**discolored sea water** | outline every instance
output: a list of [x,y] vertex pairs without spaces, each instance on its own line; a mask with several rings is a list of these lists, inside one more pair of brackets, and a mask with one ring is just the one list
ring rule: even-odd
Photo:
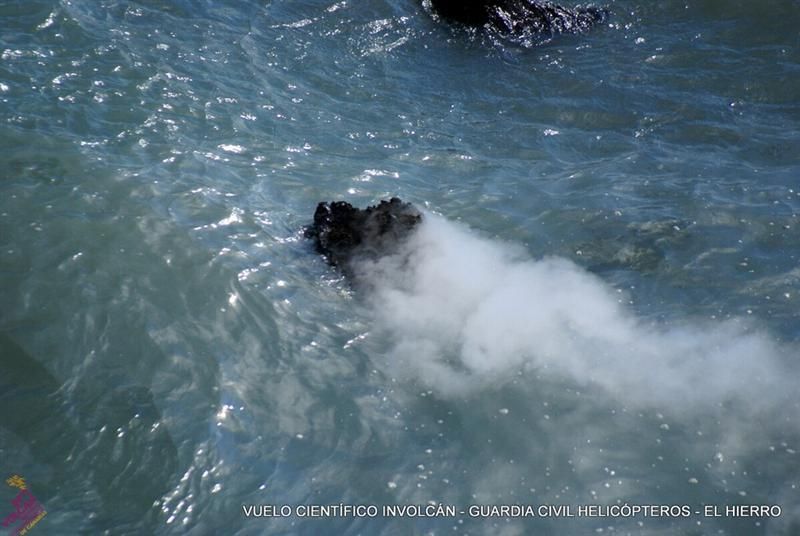
[[[800,362],[800,7],[795,0],[655,2],[611,1],[609,24],[587,34],[533,44],[448,27],[413,0],[352,1],[11,0],[0,6],[0,476],[21,475],[48,513],[29,534],[205,534],[800,535]],[[379,266],[368,289],[355,289],[320,258],[301,235],[319,200],[343,199],[363,207],[394,194],[428,211],[421,235],[409,247],[413,266]],[[453,517],[246,517],[243,505],[423,505],[441,503],[465,511]],[[471,517],[469,505],[538,506],[687,505],[688,516]],[[705,516],[705,506],[778,505],[778,518]],[[13,512],[14,489],[1,484],[0,520]]]

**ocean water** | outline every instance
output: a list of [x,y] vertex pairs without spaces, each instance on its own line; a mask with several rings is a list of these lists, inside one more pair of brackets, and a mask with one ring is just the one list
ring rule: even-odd
[[[795,0],[659,2],[611,1],[608,24],[589,33],[534,44],[448,27],[414,0],[346,1],[27,0],[0,4],[0,476],[22,475],[47,513],[29,534],[205,534],[800,535],[800,308],[800,10]],[[390,259],[363,267],[371,285],[356,290],[317,255],[301,234],[320,200],[343,199],[362,207],[395,194],[426,210],[426,221],[408,247],[409,264]],[[453,505],[455,516],[298,516],[299,505]],[[470,505],[565,506],[573,514],[521,516],[470,515]],[[582,515],[578,508],[615,506],[688,507],[687,515]],[[734,516],[725,507],[766,504],[778,518]],[[247,517],[242,507],[290,508],[289,516]],[[0,517],[12,514],[15,490],[2,484]]]

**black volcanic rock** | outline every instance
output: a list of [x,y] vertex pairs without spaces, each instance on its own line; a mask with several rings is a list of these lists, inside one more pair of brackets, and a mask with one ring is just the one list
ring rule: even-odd
[[608,16],[608,11],[598,7],[567,8],[548,1],[534,0],[429,0],[433,11],[444,19],[463,24],[472,27],[486,27],[504,34],[519,36],[536,34],[547,36],[563,33],[579,33],[587,30],[596,24],[604,21]]
[[352,275],[352,263],[358,259],[376,259],[396,252],[404,240],[408,238],[422,219],[422,215],[412,204],[404,202],[395,197],[388,201],[382,201],[377,205],[362,209],[356,208],[344,201],[320,202],[315,211],[313,224],[306,228],[304,236],[314,240],[317,251],[323,255],[331,265],[339,267],[348,275]]

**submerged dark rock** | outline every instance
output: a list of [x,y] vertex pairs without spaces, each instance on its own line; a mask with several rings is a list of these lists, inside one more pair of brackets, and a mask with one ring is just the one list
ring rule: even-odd
[[320,202],[315,211],[313,224],[306,228],[304,236],[314,240],[317,251],[323,255],[331,265],[339,267],[348,275],[353,275],[353,261],[365,259],[375,260],[383,256],[395,253],[422,220],[422,214],[411,204],[394,197],[389,201],[382,201],[377,205],[362,210],[342,201]]
[[432,10],[444,19],[472,27],[485,27],[504,34],[519,36],[538,34],[544,36],[550,36],[562,33],[577,33],[582,32],[603,21],[608,17],[608,10],[596,7],[586,7],[568,8],[548,1],[532,0],[429,0]]

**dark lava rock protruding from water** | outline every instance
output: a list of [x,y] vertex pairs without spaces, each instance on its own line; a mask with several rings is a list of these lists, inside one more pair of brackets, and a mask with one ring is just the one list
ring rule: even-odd
[[382,201],[377,205],[362,210],[342,201],[326,202],[319,202],[314,215],[314,223],[305,229],[305,236],[314,240],[317,251],[325,257],[329,263],[340,268],[348,275],[353,275],[352,263],[359,259],[375,259],[398,252],[399,247],[409,236],[422,219],[422,214],[411,204],[394,197],[389,201]]
[[603,21],[608,17],[608,10],[596,7],[586,7],[568,8],[548,1],[532,0],[430,0],[430,4],[434,12],[444,19],[472,27],[486,27],[499,33],[517,36],[530,35],[550,36],[563,33],[577,33],[582,32]]

